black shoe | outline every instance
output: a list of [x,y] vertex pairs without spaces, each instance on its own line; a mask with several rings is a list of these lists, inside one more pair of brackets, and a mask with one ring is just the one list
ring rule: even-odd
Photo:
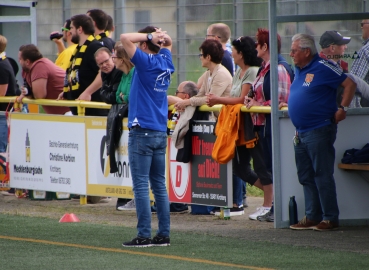
[[257,217],[257,220],[261,221],[274,222],[274,212],[269,211],[265,214]]
[[154,237],[152,241],[152,246],[170,246],[170,238],[168,237],[162,237],[157,235],[157,236]]
[[128,242],[125,242],[121,245],[124,247],[149,247],[153,246],[152,244],[152,240],[149,238],[145,238],[137,237]]

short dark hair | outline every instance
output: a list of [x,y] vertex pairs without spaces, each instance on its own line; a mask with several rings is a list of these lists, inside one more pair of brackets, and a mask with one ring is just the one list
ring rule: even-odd
[[199,48],[200,52],[202,50],[203,57],[210,55],[211,59],[211,61],[217,64],[220,64],[222,60],[224,54],[224,50],[221,43],[217,40],[208,39],[204,41]]
[[71,19],[71,20],[76,28],[82,27],[83,32],[87,35],[93,35],[95,31],[92,19],[91,17],[85,14],[77,14],[79,15],[74,15]]
[[195,83],[191,81],[187,82],[183,87],[183,91],[191,97],[192,97],[198,94],[198,88],[196,84],[197,83]]
[[90,9],[92,10],[88,10],[87,13],[92,19],[95,23],[97,28],[101,30],[105,30],[108,23],[108,19],[107,15],[103,10],[99,9]]
[[255,47],[255,42],[251,37],[247,36],[242,36],[244,37],[239,37],[239,38],[232,41],[232,45],[234,48],[238,53],[242,53],[243,59],[245,65],[254,66],[260,66],[262,62],[261,58],[257,57],[257,51]]
[[[265,44],[267,44],[268,48],[268,50],[270,49],[269,38],[269,31],[266,29],[260,28],[259,27],[256,35],[257,39],[257,44],[259,44],[261,46]],[[278,54],[280,54],[281,50],[281,38],[279,34],[277,32],[277,46]]]
[[[153,26],[146,26],[146,27],[139,30],[138,33],[151,33],[156,31],[157,27]],[[146,42],[148,47],[150,51],[157,53],[160,51],[160,47],[157,46],[150,42]]]
[[113,18],[109,15],[107,13],[107,25],[105,29],[107,31],[113,31],[114,27]]
[[71,20],[69,19],[68,18],[65,22],[65,28],[69,30],[70,30]]
[[19,49],[19,50],[21,53],[21,58],[24,60],[28,60],[32,63],[42,58],[43,58],[43,56],[38,49],[34,44],[25,44],[27,45],[22,45]]

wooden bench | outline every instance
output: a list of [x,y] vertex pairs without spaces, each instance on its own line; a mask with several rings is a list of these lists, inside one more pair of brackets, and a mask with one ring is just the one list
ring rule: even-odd
[[338,168],[346,170],[351,170],[355,171],[365,180],[369,183],[369,164],[347,164],[339,163],[338,166]]

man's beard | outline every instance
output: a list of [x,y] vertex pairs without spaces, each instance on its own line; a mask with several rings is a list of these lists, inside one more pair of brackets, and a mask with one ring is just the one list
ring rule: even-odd
[[77,35],[72,35],[71,41],[76,44],[79,44],[80,39],[79,35],[75,34]]

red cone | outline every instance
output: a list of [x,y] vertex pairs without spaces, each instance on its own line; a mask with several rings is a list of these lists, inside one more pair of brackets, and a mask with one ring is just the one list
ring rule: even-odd
[[67,214],[64,214],[62,218],[58,221],[61,222],[80,222],[80,221],[76,215],[72,213],[71,214],[65,213]]

